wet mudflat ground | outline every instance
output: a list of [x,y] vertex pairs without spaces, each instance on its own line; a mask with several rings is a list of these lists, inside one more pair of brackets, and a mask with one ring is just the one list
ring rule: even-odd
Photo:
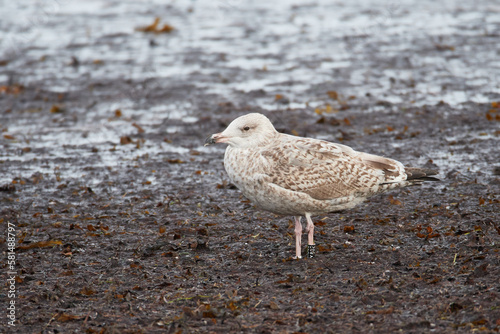
[[[255,2],[233,1],[195,2],[85,1],[1,2],[0,41],[0,223],[2,250],[1,332],[26,333],[390,333],[447,333],[498,332],[500,328],[500,151],[500,7],[489,1],[441,2],[423,1],[293,2]],[[314,259],[294,260],[293,220],[256,210],[230,183],[223,169],[223,146],[202,147],[206,136],[222,130],[232,119],[249,112],[263,112],[281,132],[340,142],[359,150],[395,158],[408,165],[438,169],[442,181],[380,195],[353,210],[315,217],[318,252]],[[9,222],[16,227],[16,298],[8,298],[7,231]],[[6,304],[15,299],[15,327],[8,326]]]

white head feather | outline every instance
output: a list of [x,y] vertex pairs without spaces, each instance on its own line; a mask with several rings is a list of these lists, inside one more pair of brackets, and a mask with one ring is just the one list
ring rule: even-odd
[[227,128],[222,132],[211,136],[211,143],[226,143],[235,148],[242,148],[256,147],[264,145],[268,142],[278,133],[275,129],[270,120],[265,116],[259,113],[251,113],[240,117],[231,122]]

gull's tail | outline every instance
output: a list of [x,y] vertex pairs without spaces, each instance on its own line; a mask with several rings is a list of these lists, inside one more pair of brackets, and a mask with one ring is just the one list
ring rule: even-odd
[[420,184],[425,181],[441,181],[437,178],[433,177],[434,174],[435,176],[438,172],[435,170],[428,169],[424,168],[419,168],[405,167],[405,172],[407,175],[407,181],[409,181],[415,184]]

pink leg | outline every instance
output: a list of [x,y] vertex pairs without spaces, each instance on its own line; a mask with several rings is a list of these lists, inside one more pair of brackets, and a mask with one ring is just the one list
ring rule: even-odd
[[302,258],[301,255],[301,239],[302,229],[301,220],[301,216],[296,216],[294,217],[295,221],[295,228],[296,248],[296,258],[298,259]]
[[308,258],[312,258],[315,256],[316,248],[314,242],[314,224],[309,213],[306,213],[305,216],[306,216],[307,224],[308,237],[307,256]]
[[310,214],[307,213],[305,214],[307,222],[308,240],[308,245],[314,245],[314,236],[313,238],[314,230],[314,224],[311,218]]

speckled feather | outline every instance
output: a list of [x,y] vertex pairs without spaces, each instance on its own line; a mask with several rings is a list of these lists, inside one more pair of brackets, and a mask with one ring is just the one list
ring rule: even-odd
[[[347,146],[310,138],[302,138],[279,133],[271,131],[259,145],[243,147],[228,146],[224,158],[224,165],[232,182],[253,202],[264,209],[278,214],[291,215],[302,215],[307,212],[315,214],[331,212],[350,208],[372,195],[391,189],[408,185],[404,166],[398,161],[355,151]],[[271,122],[266,118],[262,118],[261,122]]]

